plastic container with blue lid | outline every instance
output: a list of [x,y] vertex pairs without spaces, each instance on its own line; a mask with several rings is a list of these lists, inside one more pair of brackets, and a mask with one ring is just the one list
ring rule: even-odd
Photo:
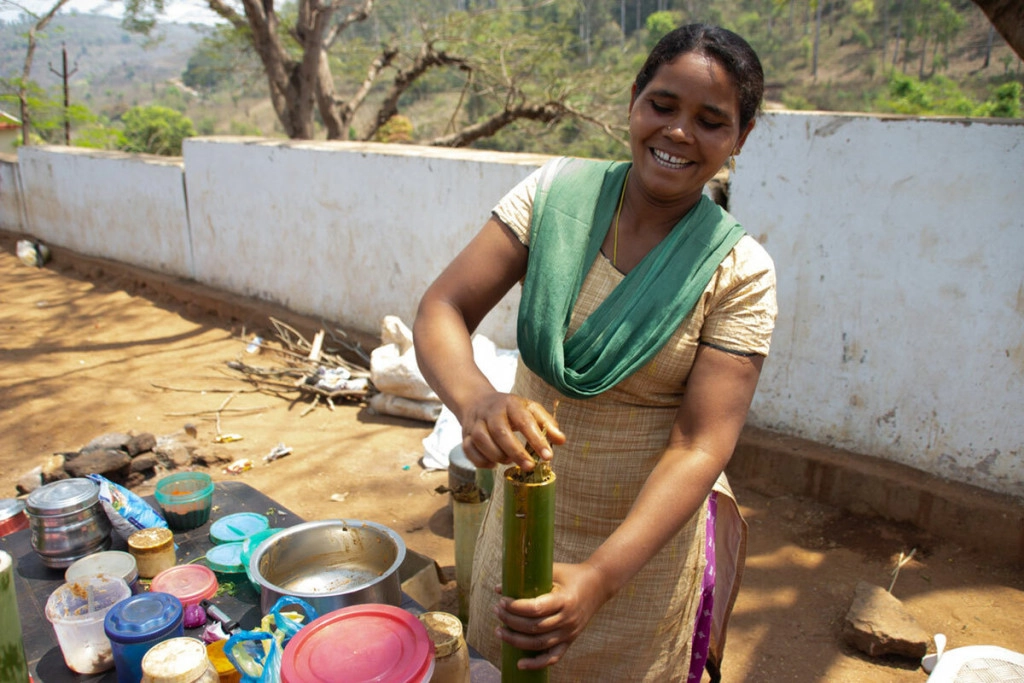
[[235,542],[241,542],[254,535],[269,528],[269,519],[264,515],[248,512],[227,515],[213,522],[210,529],[210,539],[215,544]]
[[184,635],[182,601],[169,593],[151,592],[133,596],[115,605],[106,615],[104,621],[104,630],[111,644],[118,683],[138,683],[142,677],[142,658],[153,646],[165,640]]

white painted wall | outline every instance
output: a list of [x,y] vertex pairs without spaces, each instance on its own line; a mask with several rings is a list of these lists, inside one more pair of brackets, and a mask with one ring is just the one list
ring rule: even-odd
[[[189,208],[195,244],[196,279],[220,288],[280,303],[299,312],[317,315],[370,332],[379,332],[382,317],[391,313],[412,324],[420,294],[486,221],[493,206],[509,188],[544,162],[548,157],[367,143],[275,141],[231,138],[198,138],[185,140],[184,151]],[[478,330],[501,345],[514,347],[517,292],[491,313]]]
[[730,210],[774,255],[779,279],[780,316],[753,408],[752,421],[762,427],[846,449],[890,459],[957,480],[1017,495],[1024,494],[1024,125],[998,122],[888,119],[856,115],[776,114],[767,116],[755,130],[740,157],[730,193]]
[[34,237],[84,254],[106,258],[177,276],[192,277],[191,249],[183,179],[184,170],[181,159],[57,146],[19,148],[18,155],[28,225]]
[[[739,158],[731,189],[730,209],[775,258],[779,279],[780,319],[749,421],[757,426],[884,458],[997,491],[1024,497],[1021,427],[1024,410],[1024,128],[1021,123],[885,119],[861,115],[766,113]],[[167,162],[62,148],[21,149],[19,155],[30,234],[53,244],[160,271],[186,275],[226,291],[258,297],[362,331],[377,333],[383,315],[394,314],[411,324],[420,293],[480,227],[501,195],[548,157],[360,143],[297,142],[246,138],[195,138],[184,143],[186,201],[181,185],[182,159]],[[479,330],[503,347],[513,347],[518,292],[511,293]],[[0,164],[0,220],[6,206]]]

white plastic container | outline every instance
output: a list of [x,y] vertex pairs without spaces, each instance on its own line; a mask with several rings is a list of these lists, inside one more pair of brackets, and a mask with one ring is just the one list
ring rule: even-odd
[[56,589],[48,598],[45,609],[46,616],[54,628],[58,643],[68,668],[80,674],[90,674],[99,673],[113,668],[114,662],[112,647],[104,629],[104,617],[113,606],[131,595],[131,589],[122,578],[110,575],[97,575],[66,583]]

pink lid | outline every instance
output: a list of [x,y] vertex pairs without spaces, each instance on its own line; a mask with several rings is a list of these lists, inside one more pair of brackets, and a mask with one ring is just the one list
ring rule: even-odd
[[202,600],[211,598],[216,594],[218,587],[218,581],[213,571],[205,566],[197,564],[188,564],[170,567],[157,574],[151,582],[150,591],[168,593],[175,596],[186,606],[196,604]]
[[345,680],[354,683],[418,683],[428,678],[433,664],[433,644],[424,625],[412,614],[400,608],[383,604],[367,604],[343,608],[329,613],[311,622],[294,636],[285,648],[281,668],[282,683],[325,683],[337,680],[338,672],[345,671]]

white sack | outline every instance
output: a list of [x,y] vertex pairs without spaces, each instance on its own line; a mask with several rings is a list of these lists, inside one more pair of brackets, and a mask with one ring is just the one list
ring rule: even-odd
[[416,361],[411,330],[396,316],[385,316],[382,322],[381,337],[383,344],[372,351],[370,357],[371,380],[376,389],[382,393],[419,401],[438,401],[438,397],[428,385],[420,372]]

